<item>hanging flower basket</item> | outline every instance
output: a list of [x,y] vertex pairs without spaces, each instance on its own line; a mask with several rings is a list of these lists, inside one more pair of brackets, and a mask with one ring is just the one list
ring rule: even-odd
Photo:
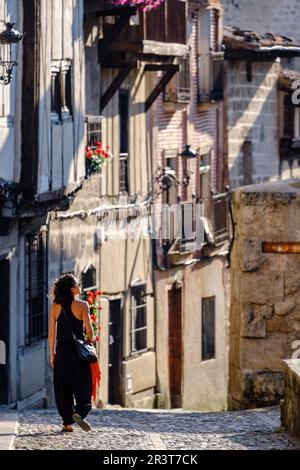
[[165,1],[163,0],[112,0],[114,5],[121,6],[129,6],[142,8],[143,11],[148,11],[158,7]]
[[102,328],[100,322],[99,323],[100,312],[103,308],[100,304],[100,300],[99,298],[102,294],[102,292],[98,290],[94,291],[90,290],[92,291],[82,293],[82,299],[88,302],[90,309],[90,317],[93,329],[93,333],[97,341],[101,340],[100,339],[100,332]]
[[88,145],[86,148],[86,152],[87,170],[88,174],[99,172],[101,169],[103,164],[112,159],[113,157],[112,153],[109,151],[110,147],[106,145],[106,150],[103,146],[102,142],[98,141],[95,146]]

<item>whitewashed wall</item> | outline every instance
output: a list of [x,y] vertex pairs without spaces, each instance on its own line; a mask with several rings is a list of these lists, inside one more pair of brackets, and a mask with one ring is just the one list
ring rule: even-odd
[[[9,180],[17,180],[19,175],[20,161],[20,107],[21,103],[20,94],[22,70],[21,51],[19,47],[18,67],[14,68],[13,79],[9,85],[0,85],[0,177]],[[16,30],[22,30],[22,13],[21,2],[17,0],[0,0],[0,31],[2,32],[5,28],[3,21],[9,21],[14,22]]]
[[[84,126],[85,105],[83,23],[83,0],[42,0],[41,5],[40,60],[40,92],[39,127],[39,166],[38,193],[46,192],[51,189],[55,190],[76,182],[85,175],[85,160],[84,149],[85,145]],[[72,105],[73,111],[72,116],[57,120],[51,113],[51,64],[59,64],[65,60],[71,62],[72,84]]]

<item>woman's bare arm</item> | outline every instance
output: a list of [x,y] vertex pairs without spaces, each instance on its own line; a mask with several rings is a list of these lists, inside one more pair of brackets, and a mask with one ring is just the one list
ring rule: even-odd
[[87,339],[91,342],[95,341],[94,340],[93,330],[89,313],[89,307],[87,302],[85,302],[83,303],[82,312],[82,317],[84,324],[85,330],[87,335]]
[[56,325],[56,319],[55,312],[56,308],[54,304],[52,304],[50,311],[50,315],[49,334],[49,339],[48,337],[49,344],[50,358],[50,362],[52,367],[54,366],[55,352],[55,345]]

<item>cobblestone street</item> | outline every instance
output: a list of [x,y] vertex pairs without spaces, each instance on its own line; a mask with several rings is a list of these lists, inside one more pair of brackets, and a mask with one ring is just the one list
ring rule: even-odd
[[64,449],[131,450],[268,450],[285,450],[300,449],[300,445],[284,431],[280,427],[280,417],[278,407],[265,409],[237,412],[210,413],[190,412],[184,411],[111,409],[99,410],[92,410],[89,416],[89,421],[94,429],[89,433],[85,433],[76,426],[73,433],[65,434],[60,432],[61,426],[60,418],[54,410],[34,410],[26,411],[21,414],[20,423],[14,445],[14,449],[51,449],[55,450]]

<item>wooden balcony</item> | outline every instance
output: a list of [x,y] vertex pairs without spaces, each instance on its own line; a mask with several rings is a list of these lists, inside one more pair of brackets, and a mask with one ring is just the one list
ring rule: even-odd
[[186,2],[179,0],[167,0],[156,9],[146,12],[141,11],[135,7],[116,7],[109,0],[105,1],[85,0],[85,14],[91,13],[96,14],[100,17],[101,31],[101,38],[99,42],[99,59],[102,64],[109,62],[127,59],[136,60],[163,60],[168,61],[176,57],[181,57],[187,55],[188,51],[188,47],[186,44]]

